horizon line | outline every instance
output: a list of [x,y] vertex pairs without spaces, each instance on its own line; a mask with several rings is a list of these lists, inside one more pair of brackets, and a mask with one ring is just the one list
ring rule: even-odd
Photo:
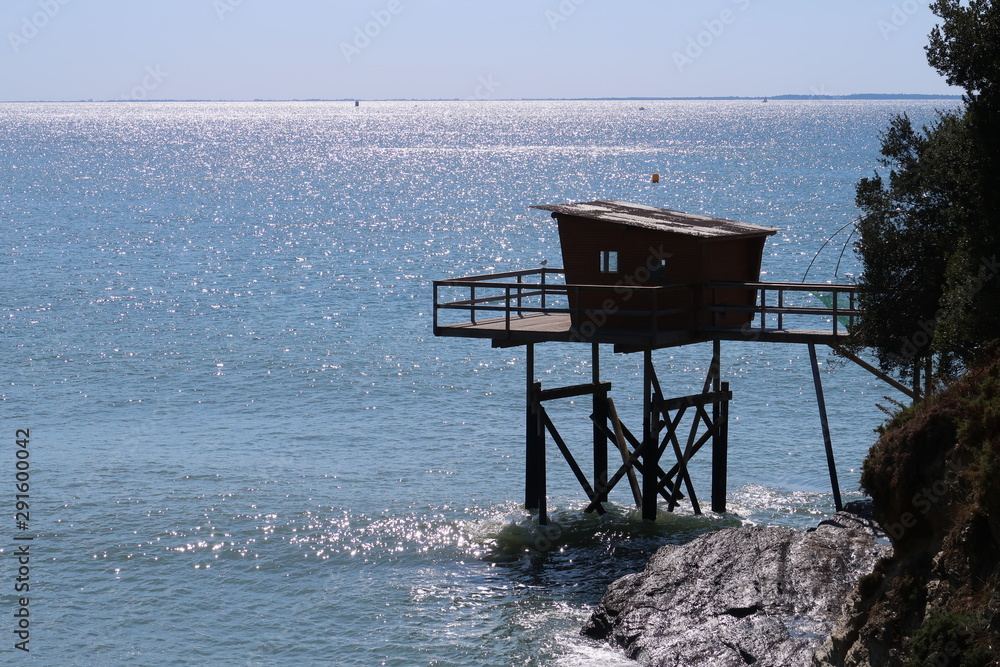
[[843,95],[813,94],[794,94],[746,96],[681,96],[669,97],[637,96],[622,97],[508,98],[465,99],[461,98],[361,98],[354,97],[340,98],[256,98],[252,99],[210,98],[104,99],[22,100],[1,100],[0,104],[39,103],[155,103],[172,102],[176,103],[211,102],[348,102],[519,102],[593,101],[756,101],[865,100],[938,100],[963,99],[964,95],[956,94],[885,93],[858,93]]

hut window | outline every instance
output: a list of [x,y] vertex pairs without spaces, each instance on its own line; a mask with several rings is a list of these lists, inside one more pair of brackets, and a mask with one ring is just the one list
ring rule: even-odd
[[602,251],[600,255],[600,271],[603,273],[618,273],[618,255],[617,251]]

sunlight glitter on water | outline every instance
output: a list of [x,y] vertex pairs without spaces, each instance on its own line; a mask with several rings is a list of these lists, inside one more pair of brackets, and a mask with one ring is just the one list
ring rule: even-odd
[[[782,228],[764,254],[767,278],[797,281],[828,235],[854,217],[852,185],[875,165],[878,132],[899,103],[641,103],[489,103],[443,103],[303,104],[0,104],[0,140],[5,146],[0,193],[0,236],[10,260],[0,265],[4,293],[0,329],[10,344],[0,359],[0,391],[8,420],[31,426],[45,502],[38,509],[46,547],[48,586],[38,597],[38,620],[53,629],[53,664],[90,654],[100,661],[296,663],[385,664],[612,664],[621,657],[574,635],[609,580],[638,568],[658,545],[742,522],[807,526],[833,507],[808,366],[801,350],[739,344],[724,346],[724,373],[732,381],[730,515],[694,517],[688,506],[647,526],[634,515],[626,488],[615,489],[608,517],[583,516],[584,495],[566,466],[550,462],[549,506],[554,528],[542,531],[523,508],[523,352],[432,337],[430,284],[434,279],[559,264],[556,226],[529,204],[613,198],[727,217]],[[885,389],[852,368],[823,366],[841,486],[853,492]],[[700,390],[710,355],[695,346],[655,353],[662,383],[676,396]],[[538,353],[538,375],[548,387],[588,381],[590,352],[553,344]],[[630,355],[608,354],[602,372],[613,383],[627,424],[638,421],[641,367]],[[550,413],[589,471],[590,424],[582,402],[559,402]],[[823,252],[809,279],[834,280],[838,252]],[[690,466],[697,489],[706,489],[711,473],[701,455]],[[933,104],[907,106],[917,123],[933,116]],[[840,272],[857,271],[848,254]]]

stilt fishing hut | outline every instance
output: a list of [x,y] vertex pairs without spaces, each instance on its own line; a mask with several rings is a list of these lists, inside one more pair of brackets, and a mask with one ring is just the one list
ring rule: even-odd
[[[607,324],[631,329],[696,329],[706,326],[740,327],[751,320],[756,293],[753,289],[727,289],[712,296],[722,305],[743,306],[747,311],[708,311],[710,297],[704,285],[714,282],[753,282],[759,280],[763,247],[767,237],[778,232],[774,228],[614,201],[598,201],[586,203],[533,206],[549,212],[557,220],[567,283],[576,285],[607,286],[617,289],[619,297],[624,288],[672,286],[669,290],[648,290],[632,294],[627,307],[608,314]],[[576,316],[575,326],[583,326],[586,312],[607,310],[608,290],[593,289],[569,291],[569,304]],[[659,313],[654,323],[646,313]]]
[[[550,436],[589,498],[587,510],[602,513],[610,491],[626,478],[644,518],[654,520],[661,497],[671,511],[685,498],[697,514],[702,510],[687,465],[705,444],[712,443],[711,507],[715,512],[725,512],[728,447],[728,406],[732,395],[720,372],[721,341],[734,340],[808,344],[835,504],[841,506],[815,344],[839,345],[858,316],[855,285],[759,282],[763,247],[775,228],[615,201],[533,206],[551,213],[558,223],[565,269],[546,268],[434,281],[434,334],[444,336],[490,339],[494,347],[526,346],[525,503],[546,524],[546,439]],[[616,352],[643,353],[643,425],[636,434],[619,419],[608,383],[600,380],[600,345],[612,344]],[[713,343],[713,358],[701,394],[667,399],[653,367],[652,350],[703,342]],[[592,380],[585,384],[545,389],[534,377],[535,344],[551,341],[585,343],[591,346]],[[593,474],[589,479],[544,407],[551,400],[592,396]],[[910,390],[859,359],[852,359],[910,396]],[[620,453],[622,464],[610,475],[609,444]],[[669,467],[660,464],[668,454],[674,459]]]

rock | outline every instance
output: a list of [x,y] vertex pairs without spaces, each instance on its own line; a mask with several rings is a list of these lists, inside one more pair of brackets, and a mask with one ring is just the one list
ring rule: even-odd
[[926,665],[977,667],[1000,664],[1000,471],[1000,348],[994,346],[983,363],[940,389],[934,396],[898,413],[884,427],[864,463],[861,484],[872,497],[874,515],[892,540],[893,556],[880,561],[872,573],[860,580],[831,636],[814,657],[816,667],[848,667]]
[[643,572],[626,576],[612,583],[582,633],[623,646],[627,655],[647,665],[780,666],[808,665],[815,650],[827,639],[848,595],[860,577],[872,571],[877,560],[892,550],[875,539],[881,534],[870,520],[842,511],[809,531],[772,527],[740,527],[702,535],[686,545],[665,545],[651,558]]

